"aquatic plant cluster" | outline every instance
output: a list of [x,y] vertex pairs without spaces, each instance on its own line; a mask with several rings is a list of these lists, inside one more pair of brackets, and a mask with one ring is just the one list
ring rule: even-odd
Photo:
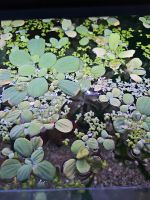
[[[130,43],[136,31],[142,36],[149,38],[150,34],[143,35],[150,27],[150,16],[145,16],[141,17],[133,16],[133,19],[137,21],[142,28],[138,31],[128,27],[123,28],[119,17],[91,17],[84,19],[49,19],[1,21],[0,38],[1,67],[0,70],[0,87],[1,91],[0,100],[0,176],[0,187],[5,189],[15,187],[29,188],[38,186],[43,187],[43,184],[47,184],[51,187],[80,187],[85,186],[94,176],[109,166],[101,152],[108,152],[126,159],[126,157],[143,165],[146,166],[150,158],[150,66],[148,44],[145,49],[139,40],[134,48]],[[46,156],[45,146],[50,141],[54,143],[56,147],[63,146],[69,151],[69,157],[63,156],[63,162],[61,166],[57,166],[52,159]],[[121,151],[123,147],[127,155],[124,158]],[[137,55],[140,48],[141,56]]]

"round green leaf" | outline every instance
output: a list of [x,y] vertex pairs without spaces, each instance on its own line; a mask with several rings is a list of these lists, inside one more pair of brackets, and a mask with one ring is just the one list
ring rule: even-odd
[[94,138],[89,138],[86,142],[86,143],[90,149],[98,149],[99,148],[97,140]]
[[71,146],[71,151],[76,154],[78,153],[80,149],[85,148],[85,143],[81,140],[77,140],[73,142]]
[[42,68],[51,68],[56,62],[56,55],[52,53],[47,53],[43,54],[40,58],[39,63],[39,67]]
[[104,148],[107,150],[113,150],[115,148],[115,144],[113,140],[111,139],[105,139],[103,143]]
[[85,46],[89,43],[89,39],[85,37],[83,38],[79,41],[79,43],[80,45]]
[[28,66],[23,66],[19,67],[18,72],[19,75],[24,76],[30,76],[34,74],[35,74],[35,67],[34,67],[31,65],[26,65]]
[[115,98],[110,98],[110,104],[116,107],[120,107],[121,103],[119,99]]
[[62,73],[69,73],[78,71],[78,70],[80,66],[80,62],[79,58],[72,56],[67,56],[63,57],[57,60],[56,64],[53,66],[56,71]]
[[80,84],[77,82],[72,81],[68,80],[63,80],[59,81],[58,87],[66,94],[70,96],[75,96],[79,93],[80,89]]
[[21,123],[20,125],[15,125],[10,131],[9,135],[12,140],[14,140],[20,137],[23,137],[24,135],[24,127]]
[[32,165],[30,165],[24,164],[24,165],[20,167],[17,173],[17,180],[20,181],[24,181],[28,179],[29,179],[30,175],[32,171]]
[[82,25],[81,25],[77,27],[76,26],[76,30],[79,34],[83,35],[87,35],[88,34],[88,30],[87,27],[86,27]]
[[16,51],[12,51],[9,56],[9,61],[10,59],[11,64],[13,64],[13,65],[18,67],[30,65],[29,66],[33,63],[32,62],[30,55],[24,50],[14,50]]
[[30,123],[28,129],[29,135],[32,137],[39,134],[41,130],[42,126],[42,124],[38,122],[34,122],[34,121]]
[[97,78],[104,75],[105,73],[105,67],[97,65],[97,66],[92,67],[91,72],[94,77]]
[[137,99],[136,106],[137,110],[142,114],[149,116],[150,116],[150,97],[146,96],[142,96],[144,97],[140,97]]
[[44,54],[45,48],[45,40],[42,38],[38,38],[40,39],[33,39],[29,40],[28,45],[27,46],[31,54],[31,55],[35,55],[42,56],[40,55]]
[[131,94],[127,93],[123,95],[123,102],[128,105],[132,105],[130,104],[134,103],[134,98]]
[[3,179],[10,179],[16,176],[17,174],[18,169],[21,167],[21,164],[18,160],[14,159],[7,159],[9,160],[5,160],[2,164],[0,170],[0,178]]
[[14,144],[14,148],[17,153],[25,157],[30,157],[30,155],[31,155],[33,150],[32,143],[28,140],[24,138],[20,138],[16,139],[16,140]]
[[83,174],[89,172],[91,167],[90,166],[86,160],[77,160],[76,163],[77,170],[82,174],[83,172]]
[[73,127],[73,125],[71,121],[67,119],[59,119],[55,124],[55,128],[61,132],[66,133],[68,133],[72,131]]
[[47,180],[53,180],[55,176],[56,172],[56,168],[49,162],[45,160],[46,161],[43,161],[36,165],[33,169],[33,173],[42,179]]
[[48,84],[45,78],[36,78],[34,79],[28,84],[27,89],[28,94],[33,97],[39,97],[44,95],[48,90]]
[[63,166],[63,172],[68,179],[74,179],[75,177],[76,162],[76,160],[74,159],[70,159],[66,161]]
[[31,159],[34,164],[36,164],[42,161],[44,157],[44,152],[42,148],[36,150],[32,153],[31,158]]
[[22,101],[23,101],[27,94],[27,91],[26,90],[22,91],[16,90],[17,89],[13,86],[14,87],[10,87],[3,91],[2,96],[2,101],[4,102],[8,101],[11,105],[17,105]]

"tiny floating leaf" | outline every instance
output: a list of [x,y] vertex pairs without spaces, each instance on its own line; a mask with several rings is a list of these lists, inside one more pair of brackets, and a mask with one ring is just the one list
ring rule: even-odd
[[55,124],[55,128],[61,132],[66,133],[68,133],[72,131],[73,127],[73,125],[71,121],[67,119],[59,119]]

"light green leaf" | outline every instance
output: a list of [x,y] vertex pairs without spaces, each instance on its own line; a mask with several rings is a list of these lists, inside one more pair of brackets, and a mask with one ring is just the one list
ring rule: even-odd
[[17,105],[22,101],[23,101],[27,94],[27,92],[26,90],[24,91],[15,90],[17,89],[14,87],[9,87],[9,88],[3,91],[2,96],[2,101],[4,102],[8,101],[11,105]]
[[19,67],[23,66],[27,66],[27,65],[31,66],[33,63],[29,54],[24,50],[15,50],[11,52],[9,56],[9,59],[12,65],[13,64],[15,66]]
[[38,149],[33,152],[31,156],[31,159],[34,164],[37,164],[43,160],[44,156],[44,152],[42,148],[40,149]]
[[89,39],[87,37],[83,37],[79,42],[80,45],[85,46],[89,43]]
[[80,62],[79,58],[72,56],[67,56],[63,57],[59,59],[58,59],[56,63],[53,67],[57,72],[63,73],[67,73],[74,72],[78,71],[78,70],[80,66]]
[[80,90],[80,86],[78,82],[74,82],[69,80],[63,80],[59,81],[58,87],[66,94],[70,96],[76,96],[79,92]]
[[109,40],[109,44],[110,50],[115,51],[116,51],[117,48],[120,42],[120,35],[117,33],[112,33],[111,35],[110,33]]
[[46,161],[43,161],[36,165],[33,169],[33,173],[42,179],[47,180],[53,180],[55,176],[56,172],[56,168],[49,162],[45,160]]
[[35,74],[35,67],[34,67],[31,65],[26,65],[28,66],[23,66],[19,67],[18,72],[19,75],[24,76],[30,76]]
[[135,52],[135,50],[128,50],[126,51],[122,51],[119,55],[118,54],[119,58],[128,58],[133,57],[133,56]]
[[51,68],[56,62],[56,55],[52,53],[47,53],[43,54],[40,58],[39,63],[39,67],[42,68]]
[[24,134],[24,127],[21,123],[20,125],[16,125],[11,129],[9,134],[11,139],[14,140],[20,137],[26,136]]
[[19,161],[15,159],[7,159],[9,160],[5,160],[2,164],[0,170],[0,179],[10,179],[16,176],[17,174],[18,169],[22,166],[21,165]]
[[85,149],[85,143],[81,140],[77,140],[73,142],[71,146],[71,151],[76,154],[80,151],[79,150],[83,149],[84,147]]
[[27,89],[28,94],[33,97],[39,97],[44,95],[48,90],[48,84],[45,78],[36,78],[34,79],[28,84]]
[[72,180],[73,179],[75,178],[75,174],[76,164],[76,160],[74,159],[70,159],[66,161],[63,166],[63,172],[67,178]]
[[91,72],[94,77],[97,78],[104,75],[105,73],[105,67],[97,65],[97,66],[92,67]]
[[33,57],[34,54],[35,55],[42,56],[40,55],[44,54],[45,48],[45,40],[42,38],[38,38],[40,39],[33,39],[29,40],[27,47],[28,47],[29,51]]
[[59,119],[55,124],[55,128],[61,132],[66,133],[68,133],[72,131],[73,127],[73,125],[71,121],[67,119]]
[[76,163],[77,170],[82,174],[87,173],[89,172],[91,167],[90,166],[86,160],[77,160]]
[[28,179],[29,179],[30,175],[32,171],[32,165],[30,165],[24,164],[24,165],[20,167],[17,173],[17,180],[20,181],[24,181]]
[[33,150],[32,143],[28,140],[24,138],[20,138],[16,139],[16,140],[14,144],[14,148],[17,153],[23,156],[28,158],[29,157],[31,156]]

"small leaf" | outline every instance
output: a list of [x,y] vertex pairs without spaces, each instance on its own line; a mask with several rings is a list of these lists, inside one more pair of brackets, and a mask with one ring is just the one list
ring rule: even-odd
[[89,43],[89,39],[85,37],[83,37],[79,42],[80,45],[85,46]]
[[106,54],[106,50],[103,48],[96,47],[95,49],[94,47],[92,51],[96,54],[97,58],[98,57],[104,58],[102,57]]
[[121,90],[117,88],[113,88],[112,91],[113,97],[119,97],[121,93]]
[[47,53],[43,54],[40,58],[39,63],[39,67],[42,68],[48,68],[48,69],[52,67],[56,62],[56,55],[52,53]]
[[41,130],[43,125],[41,123],[34,121],[30,123],[28,129],[29,135],[32,137],[39,134]]
[[29,110],[23,110],[21,113],[21,118],[24,123],[30,122],[33,118],[33,115],[31,111]]
[[121,103],[119,99],[115,98],[110,98],[110,104],[116,107],[120,107]]
[[9,135],[12,140],[14,140],[20,137],[26,136],[24,134],[24,127],[21,123],[20,125],[15,125],[10,131]]
[[20,181],[24,181],[28,179],[29,179],[30,175],[32,171],[32,165],[30,165],[24,164],[24,165],[20,167],[17,173],[17,180]]
[[56,63],[53,67],[57,72],[64,73],[69,73],[78,71],[78,70],[80,66],[80,62],[79,58],[72,56],[66,56],[64,57],[63,57],[59,59],[58,59]]
[[109,100],[107,96],[105,95],[100,95],[99,97],[99,101],[102,102],[108,102]]
[[38,148],[43,146],[43,141],[41,137],[34,137],[30,140],[31,142],[34,150],[36,150]]
[[33,173],[42,179],[47,180],[53,180],[55,176],[56,172],[56,168],[49,162],[45,160],[46,161],[43,161],[36,165],[33,169]]
[[92,75],[96,78],[103,76],[105,73],[105,68],[106,67],[102,66],[97,65],[97,66],[92,67],[91,71]]
[[119,55],[118,54],[119,58],[128,58],[133,57],[133,56],[135,52],[135,50],[128,50],[126,51],[122,51]]
[[62,22],[62,29],[66,31],[70,29],[72,27],[72,23],[71,20],[67,19],[63,19]]
[[7,88],[7,89],[3,91],[2,96],[2,101],[4,102],[8,101],[11,105],[16,105],[20,103],[22,101],[23,101],[27,94],[26,90],[22,91],[16,90],[16,88],[14,87],[11,87]]
[[83,149],[84,147],[85,149],[85,143],[81,140],[77,140],[73,142],[71,146],[71,151],[76,154],[80,151],[79,150]]
[[5,160],[2,164],[0,170],[0,178],[3,179],[10,179],[16,176],[17,174],[18,169],[22,166],[21,165],[19,161],[15,159],[7,159],[9,160]]
[[128,105],[132,105],[130,104],[134,103],[134,98],[131,94],[127,93],[123,95],[123,102]]
[[69,43],[69,41],[68,37],[63,37],[59,40],[59,44],[60,48],[64,46]]
[[55,128],[61,132],[66,133],[68,133],[72,131],[73,127],[73,125],[71,121],[67,119],[59,119],[55,124]]
[[72,30],[67,30],[69,31],[65,31],[65,33],[68,37],[73,38],[75,38],[77,34],[76,32]]
[[18,110],[13,110],[9,111],[5,116],[4,119],[8,122],[13,122],[19,117],[21,112]]
[[30,76],[35,74],[35,67],[34,67],[31,65],[26,65],[28,66],[23,66],[19,67],[18,72],[19,75],[24,76]]
[[111,35],[110,33],[109,40],[109,44],[110,50],[115,51],[116,51],[117,48],[120,42],[120,35],[117,33],[112,33]]
[[14,50],[16,51],[12,51],[9,56],[9,59],[12,65],[13,64],[15,66],[20,67],[25,66],[29,66],[27,65],[31,66],[33,63],[30,56],[26,51],[22,50]]
[[63,166],[63,172],[67,178],[72,180],[73,179],[75,178],[75,174],[76,164],[76,160],[74,159],[70,159],[66,161]]
[[36,150],[32,153],[31,158],[32,162],[35,164],[37,164],[43,160],[44,156],[44,152],[42,148]]
[[104,148],[107,150],[113,150],[115,148],[115,144],[113,140],[111,139],[105,139],[103,143]]
[[146,96],[141,96],[143,97],[139,97],[137,100],[136,104],[136,108],[140,113],[145,115],[150,116],[150,97]]
[[86,143],[89,148],[94,150],[99,148],[97,140],[94,138],[89,138],[86,142]]
[[89,172],[91,167],[90,166],[86,160],[77,160],[76,163],[77,170],[82,174],[87,173]]
[[45,40],[42,38],[38,38],[40,39],[33,39],[29,40],[28,44],[27,45],[28,48],[31,54],[31,55],[35,55],[42,56],[40,55],[44,54],[45,48]]
[[91,86],[91,81],[87,79],[83,78],[83,79],[79,81],[80,85],[81,91],[84,91],[82,92],[89,90],[89,89]]
[[9,84],[11,81],[11,76],[10,78],[11,74],[9,70],[1,69],[0,70],[0,87],[4,85]]
[[142,82],[142,78],[139,76],[135,74],[130,74],[131,79],[138,83],[141,83]]
[[38,97],[42,96],[47,92],[48,88],[48,84],[45,78],[36,78],[34,79],[28,84],[27,89],[28,94],[33,97]]
[[25,21],[23,20],[13,20],[15,21],[11,21],[13,22],[11,23],[13,27],[19,27],[24,25]]
[[136,68],[137,69],[141,67],[142,65],[142,61],[138,58],[134,58],[130,60],[126,65],[129,70],[131,70]]
[[78,82],[76,82],[68,80],[63,80],[59,81],[58,87],[66,94],[70,96],[75,96],[79,93],[80,89],[80,86]]
[[88,156],[89,154],[89,150],[86,148],[81,148],[78,152],[76,158],[78,159],[82,159]]
[[88,31],[87,27],[86,27],[82,25],[81,25],[77,27],[76,26],[76,31],[80,34],[84,36],[88,35]]
[[30,155],[31,155],[33,150],[32,143],[28,140],[24,138],[20,138],[16,139],[16,140],[14,144],[14,148],[17,153],[25,157],[30,157]]

